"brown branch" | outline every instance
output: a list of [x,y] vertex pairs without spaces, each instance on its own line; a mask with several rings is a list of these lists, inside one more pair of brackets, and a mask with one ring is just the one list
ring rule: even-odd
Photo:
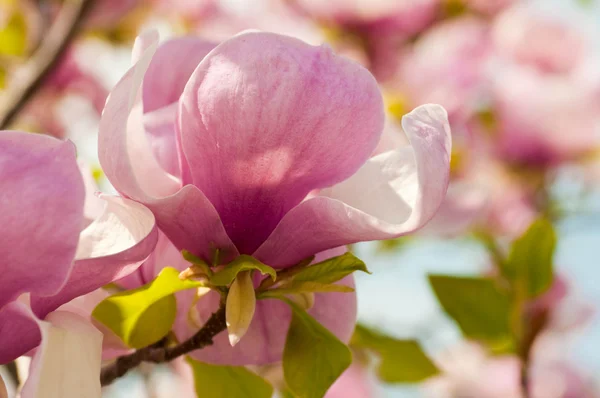
[[102,369],[100,377],[102,386],[109,385],[118,378],[123,376],[130,370],[145,362],[159,363],[168,362],[190,352],[213,344],[213,338],[226,329],[225,305],[222,305],[207,321],[204,325],[197,333],[187,340],[177,345],[171,346],[166,346],[166,340],[163,340],[151,346],[140,349],[129,355],[120,357],[112,364]]
[[47,33],[41,45],[24,65],[18,69],[11,79],[11,84],[4,92],[0,98],[0,130],[5,129],[9,126],[42,84],[44,79],[48,75],[64,53],[65,50],[80,28],[85,15],[91,7],[93,0],[66,0],[59,14]]

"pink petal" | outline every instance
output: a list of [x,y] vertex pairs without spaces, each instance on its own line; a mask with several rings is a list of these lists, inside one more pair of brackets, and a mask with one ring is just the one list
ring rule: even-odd
[[84,186],[75,157],[75,149],[72,143],[61,141],[47,136],[11,131],[1,131],[0,136],[0,224],[2,228],[2,238],[0,242],[0,272],[2,279],[0,290],[0,308],[23,292],[34,292],[40,295],[53,294],[61,288],[69,274],[76,249],[79,232],[83,224]]
[[336,56],[327,46],[314,47],[292,38],[269,33],[247,32],[234,37],[218,46],[201,62],[188,83],[181,98],[180,123],[182,149],[189,165],[192,181],[215,206],[230,237],[242,253],[252,253],[270,233],[287,211],[299,203],[310,191],[337,183],[352,175],[367,159],[375,147],[383,128],[384,114],[382,100],[376,82],[366,69],[342,57]]
[[216,43],[203,40],[193,36],[173,39],[162,43],[154,55],[144,77],[143,92],[144,113],[151,112],[169,105],[178,101],[191,75],[203,58],[215,47]]
[[[140,103],[134,106],[135,98],[154,52],[158,38],[151,35],[144,35],[139,37],[134,48],[134,59],[138,60],[117,85],[110,95],[100,123],[99,144],[99,159],[107,177],[119,192],[146,205],[154,213],[161,228],[179,249],[186,249],[210,259],[214,249],[219,248],[236,255],[237,251],[227,236],[216,211],[213,206],[203,193],[193,186],[187,186],[180,190],[180,183],[162,169],[152,152],[152,148],[144,130]],[[131,121],[128,126],[132,109]]]
[[238,251],[227,234],[213,205],[199,189],[192,185],[187,185],[172,196],[151,202],[148,206],[156,215],[159,227],[175,245],[180,250],[185,249],[208,260],[212,260],[215,248],[221,250],[221,260],[225,261],[230,260],[239,255]]
[[[106,175],[114,187],[121,193],[133,199],[141,201],[150,199],[154,197],[161,197],[174,193],[180,186],[179,182],[161,168],[153,154],[142,123],[142,107],[141,100],[136,106],[136,99],[145,73],[156,50],[158,37],[149,34],[139,37],[134,49],[139,53],[139,60],[125,75],[113,89],[106,103],[100,123],[99,130],[98,153],[100,162]],[[132,112],[132,121],[128,124]]]
[[127,199],[117,197],[103,196],[106,201],[106,208],[103,216],[96,220],[82,232],[79,246],[77,252],[75,265],[67,283],[59,293],[51,297],[32,296],[32,307],[35,313],[42,318],[51,311],[74,298],[93,291],[109,283],[120,279],[136,270],[149,255],[156,245],[158,233],[153,214],[142,205]]
[[41,336],[37,322],[26,305],[18,301],[14,301],[0,309],[0,364],[7,363],[25,354],[38,346],[41,340]]
[[444,199],[449,179],[449,163],[451,147],[450,131],[445,110],[440,105],[424,105],[414,110],[403,118],[403,127],[412,145],[378,155],[371,159],[351,178],[329,189],[323,190],[321,196],[306,200],[288,213],[268,239],[253,255],[270,266],[288,266],[321,251],[354,242],[394,238],[414,231],[426,224],[433,216]]
[[179,250],[174,246],[164,233],[159,231],[157,244],[153,252],[143,264],[133,273],[118,281],[119,285],[127,289],[134,289],[151,282],[160,272],[165,267],[174,267],[182,271],[190,265],[183,257]]

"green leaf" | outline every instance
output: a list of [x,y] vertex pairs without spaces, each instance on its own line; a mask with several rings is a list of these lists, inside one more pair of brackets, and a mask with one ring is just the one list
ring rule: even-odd
[[274,281],[277,276],[275,269],[269,266],[264,264],[252,257],[247,255],[241,255],[227,265],[221,270],[213,275],[210,279],[211,283],[216,286],[227,286],[233,282],[239,272],[245,271],[256,270],[260,271],[263,275],[268,274]]
[[423,351],[417,341],[413,340],[402,340],[391,337],[369,329],[361,325],[357,325],[351,343],[352,345],[372,350],[378,354],[381,360],[379,364],[378,371],[379,378],[383,381],[389,383],[418,383],[438,374],[439,370]]
[[170,332],[176,315],[176,301],[173,294],[178,291],[200,287],[202,283],[189,280],[179,280],[179,271],[173,268],[164,268],[154,281],[139,288],[132,290],[120,292],[109,297],[99,303],[93,311],[92,316],[110,329],[130,347],[135,348],[142,348],[157,342]]
[[283,355],[283,368],[285,380],[289,389],[299,398],[321,398],[336,380],[350,365],[352,361],[352,355],[348,347],[340,341],[328,330],[297,305],[289,300],[284,300],[289,304],[292,310],[292,318],[287,337]]
[[196,392],[198,397],[225,398],[270,398],[273,393],[273,388],[267,381],[244,367],[222,366],[211,365],[196,361],[189,358],[187,360],[193,371]]
[[331,284],[340,280],[346,276],[356,271],[362,271],[370,274],[364,262],[349,252],[340,256],[334,257],[305,268],[296,273],[293,277],[293,282],[317,282],[323,284]]
[[538,219],[529,227],[527,231],[512,244],[509,256],[503,268],[503,274],[511,281],[522,284],[529,298],[536,297],[548,290],[552,284],[554,272],[553,269],[553,257],[557,239],[553,226],[548,220],[542,219]]
[[356,290],[346,285],[332,284],[326,284],[315,282],[302,282],[292,281],[292,282],[281,287],[264,291],[258,294],[258,299],[273,298],[277,298],[288,294],[309,293],[316,293],[337,292],[346,293],[353,292]]
[[481,278],[459,277],[439,275],[429,275],[430,284],[445,312],[454,319],[467,337],[494,344],[511,338],[510,319],[510,298],[496,287],[494,280],[487,278]]

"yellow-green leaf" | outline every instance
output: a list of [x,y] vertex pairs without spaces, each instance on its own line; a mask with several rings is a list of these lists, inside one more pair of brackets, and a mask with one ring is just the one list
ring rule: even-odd
[[351,343],[354,346],[371,350],[375,352],[380,358],[378,369],[378,375],[381,380],[388,383],[418,383],[438,374],[439,370],[423,351],[417,341],[413,340],[403,340],[394,338],[369,329],[361,325],[357,325]]
[[133,348],[143,348],[158,341],[169,333],[176,316],[176,301],[173,294],[178,291],[201,287],[202,283],[189,280],[179,280],[179,271],[173,268],[164,268],[154,281],[139,288],[132,290],[120,292],[109,297],[98,304],[92,314],[94,318],[109,328],[129,346]]
[[350,274],[357,271],[369,272],[364,262],[349,252],[340,256],[334,257],[313,265],[304,268],[293,276],[293,280],[296,282],[317,282],[323,284],[330,284],[338,281]]
[[283,365],[284,377],[289,389],[299,398],[321,398],[336,380],[350,365],[352,361],[352,355],[348,347],[327,329],[318,322],[296,304],[289,300],[285,300],[290,306],[292,310],[292,318],[287,337],[283,355]]
[[482,278],[460,277],[440,275],[429,275],[430,284],[445,312],[456,321],[458,325],[467,337],[490,343],[504,342],[511,337],[510,320],[511,303],[509,296],[497,288],[494,280],[490,278]]
[[188,362],[192,368],[196,393],[198,397],[223,398],[270,398],[273,392],[273,388],[269,383],[259,376],[244,367],[222,366],[211,365],[196,361],[188,358]]
[[503,266],[503,274],[514,283],[521,284],[529,297],[536,297],[548,290],[552,284],[554,271],[553,270],[553,257],[557,239],[553,226],[548,220],[542,219],[538,219],[533,223],[524,234],[513,242],[508,259]]
[[230,263],[226,265],[223,269],[211,276],[210,281],[214,286],[226,286],[232,283],[235,279],[238,273],[244,271],[259,270],[263,275],[268,274],[274,281],[277,275],[275,270],[271,267],[262,263],[251,256],[245,255],[241,255]]
[[260,299],[281,297],[289,294],[310,293],[320,293],[337,292],[346,293],[353,292],[356,290],[346,285],[334,284],[329,284],[314,282],[292,281],[292,282],[281,287],[260,292],[257,298]]
[[21,12],[13,12],[4,26],[0,26],[0,54],[7,56],[22,56],[25,52],[27,41],[27,31],[25,18]]

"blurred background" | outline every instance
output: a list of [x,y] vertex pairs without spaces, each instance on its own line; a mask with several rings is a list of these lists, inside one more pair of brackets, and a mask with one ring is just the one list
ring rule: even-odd
[[[539,216],[551,221],[558,237],[553,259],[554,275],[550,289],[527,304],[533,321],[541,313],[545,321],[527,349],[533,398],[600,398],[600,321],[596,315],[600,296],[600,150],[600,1],[590,0],[309,0],[0,0],[0,126],[70,138],[77,146],[79,157],[93,166],[95,176],[105,191],[111,189],[103,178],[96,155],[98,120],[108,93],[130,65],[132,43],[139,31],[156,28],[163,40],[180,35],[197,35],[217,43],[245,29],[257,29],[291,35],[315,45],[324,43],[368,68],[378,80],[387,106],[386,141],[401,144],[406,141],[400,125],[401,116],[422,103],[439,103],[448,110],[453,134],[452,179],[447,197],[438,215],[417,235],[387,242],[356,245],[353,249],[368,265],[374,275],[357,274],[360,324],[396,339],[417,339],[440,371],[437,375],[415,382],[379,379],[367,360],[358,362],[359,372],[352,378],[365,389],[338,395],[344,397],[521,398],[519,354],[473,341],[457,317],[448,315],[430,284],[429,274],[469,276],[493,275],[513,243]],[[105,390],[106,397],[174,397],[174,381],[168,368],[143,368]],[[354,357],[361,357],[359,346]]]

